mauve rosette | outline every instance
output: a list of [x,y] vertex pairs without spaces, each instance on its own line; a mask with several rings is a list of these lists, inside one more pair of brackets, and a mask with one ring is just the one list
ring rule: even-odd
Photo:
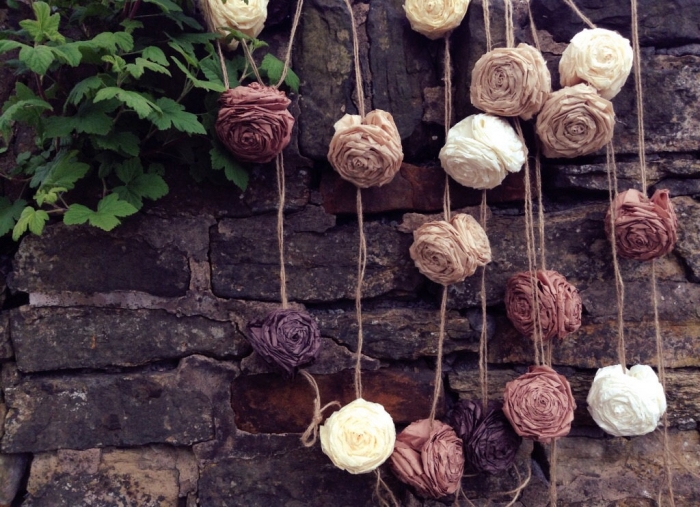
[[318,354],[321,341],[319,329],[316,322],[307,312],[291,309],[278,309],[268,314],[264,319],[252,321],[248,324],[249,340],[255,351],[265,360],[282,368],[289,376],[293,376],[298,368],[314,361]]
[[216,133],[220,140],[237,159],[245,162],[262,163],[270,162],[289,144],[294,123],[294,118],[287,108],[291,102],[282,91],[255,83],[244,86],[239,86],[225,91],[219,98],[220,108],[215,127]]
[[401,432],[396,438],[395,447],[390,459],[391,467],[395,474],[401,481],[414,487],[421,496],[432,498],[440,498],[456,491],[462,478],[464,463],[462,444],[461,440],[450,426],[439,421],[433,421],[432,427],[429,419],[424,419],[412,423]]

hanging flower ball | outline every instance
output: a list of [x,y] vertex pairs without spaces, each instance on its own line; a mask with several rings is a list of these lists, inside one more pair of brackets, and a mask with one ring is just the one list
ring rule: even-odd
[[548,443],[557,438],[565,436],[570,432],[576,406],[569,384],[565,377],[556,373],[552,368],[545,366],[531,366],[527,373],[506,384],[503,411],[518,435],[543,443]]
[[494,115],[509,117],[519,116],[524,120],[529,120],[540,111],[546,99],[551,92],[551,77],[545,61],[540,51],[526,44],[521,43],[515,48],[497,48],[483,55],[477,62],[472,72],[470,91],[471,103],[477,108]]
[[491,253],[489,241],[484,230],[474,218],[466,214],[458,214],[453,216],[450,222],[442,221],[431,222],[424,224],[414,231],[414,241],[409,251],[410,255],[419,271],[434,282],[446,285],[463,281],[467,277],[473,275],[478,266],[484,266],[491,261]]
[[559,157],[572,158],[593,153],[607,144],[613,137],[615,118],[613,107],[610,101],[599,96],[594,88],[585,84],[580,84],[565,88],[550,94],[537,118],[536,131],[542,144],[543,153],[546,157],[553,158]]
[[331,460],[335,466],[352,474],[361,474],[374,470],[387,460],[393,452],[396,438],[395,428],[392,418],[380,404],[366,401],[362,398],[358,398],[331,415],[320,428],[320,437],[322,450]]
[[649,260],[658,258],[670,252],[674,247],[677,240],[677,230],[678,222],[668,190],[657,190],[650,199],[638,190],[631,189],[619,194],[608,211],[605,220],[605,230],[610,240],[612,232],[611,217],[615,216],[615,239],[618,254],[623,257],[638,260]]
[[[219,32],[224,39],[229,33],[221,28],[223,27],[239,30],[250,37],[257,37],[263,29],[267,16],[267,10],[268,0],[227,0],[224,4],[223,0],[201,0],[199,4],[209,32]],[[237,49],[238,41],[233,39],[228,45],[230,49]]]
[[443,37],[447,33],[458,27],[462,21],[467,11],[470,0],[405,0],[404,9],[412,29],[433,40]]
[[219,139],[236,158],[242,161],[258,163],[265,163],[272,160],[289,144],[295,119],[287,109],[291,102],[282,91],[255,83],[246,86],[239,86],[225,91],[219,98],[220,108],[215,127]]
[[585,29],[575,35],[563,53],[559,63],[560,81],[562,86],[571,86],[581,83],[586,83],[595,88],[603,98],[610,100],[617,95],[627,79],[631,71],[633,60],[633,51],[629,40],[623,37],[616,32],[600,28]]
[[587,398],[588,409],[595,422],[606,432],[615,436],[640,436],[654,431],[666,409],[666,399],[662,385],[651,367],[644,365],[635,365],[624,373],[620,364],[598,369]]
[[465,186],[477,189],[491,189],[500,184],[509,172],[518,172],[526,161],[527,149],[514,130],[505,120],[488,114],[475,114],[467,117],[455,125],[449,130],[445,144],[439,154],[442,167],[457,182]]
[[334,124],[335,132],[329,147],[328,160],[342,178],[361,188],[380,186],[390,182],[399,170],[403,159],[403,154],[399,132],[390,113],[380,110],[374,110],[367,114],[363,122],[360,116],[347,114]]
[[264,319],[253,321],[248,324],[249,340],[255,351],[265,360],[282,368],[289,376],[293,375],[299,367],[312,362],[316,359],[320,348],[321,341],[319,329],[315,321],[307,312],[291,309],[278,309],[268,314]]
[[438,421],[433,421],[432,427],[429,419],[424,419],[412,423],[401,432],[396,438],[395,447],[390,460],[391,467],[395,475],[404,483],[413,486],[421,496],[436,499],[454,493],[459,486],[463,474],[464,462],[462,442],[453,429],[448,425]]
[[454,428],[457,434],[463,441],[466,470],[471,473],[486,473],[497,474],[509,468],[514,461],[522,440],[515,432],[505,416],[500,402],[490,401],[485,411],[480,401],[474,401],[460,400],[449,412],[447,418],[448,423]]

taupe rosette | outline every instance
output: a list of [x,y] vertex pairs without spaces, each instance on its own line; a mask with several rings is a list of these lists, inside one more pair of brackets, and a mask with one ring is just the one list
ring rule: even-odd
[[551,158],[572,158],[590,154],[595,152],[607,144],[613,138],[615,119],[613,107],[610,101],[599,96],[594,88],[585,84],[579,84],[575,86],[565,88],[550,94],[537,118],[536,131],[541,142],[544,156]]
[[[225,2],[221,0],[200,0],[198,3],[207,26],[209,32],[218,32],[223,39],[230,33],[222,28],[236,29],[251,37],[257,37],[263,29],[267,14],[268,0],[229,0]],[[230,49],[236,49],[239,43],[234,39],[227,44]]]
[[565,377],[556,373],[552,368],[545,366],[531,366],[527,373],[506,384],[503,411],[518,435],[543,443],[548,443],[557,438],[565,436],[570,432],[576,406],[569,383]]
[[440,498],[456,491],[462,478],[464,463],[462,441],[450,426],[439,421],[434,421],[431,427],[430,419],[424,419],[412,423],[397,435],[394,450],[390,459],[391,468],[397,477],[403,482],[414,487],[421,496],[432,498]]
[[491,253],[489,241],[484,230],[474,218],[466,214],[458,214],[453,216],[450,222],[442,221],[431,222],[424,224],[414,231],[414,241],[410,249],[410,255],[419,271],[433,281],[445,285],[460,282],[475,272],[477,267],[486,265],[491,259]]
[[289,144],[295,119],[287,109],[291,102],[282,91],[255,83],[244,86],[239,86],[225,91],[219,99],[220,107],[215,127],[219,139],[238,160],[257,163],[265,163],[271,161]]
[[[542,331],[542,340],[549,340],[555,337],[561,339],[579,329],[581,325],[582,303],[580,296],[576,288],[568,282],[564,276],[553,270],[538,270],[535,275],[535,281],[534,288],[537,292],[539,307],[539,318]],[[521,334],[534,339],[535,335],[535,325],[532,307],[534,300],[532,277],[529,272],[520,272],[510,278],[506,287],[505,304],[508,318],[514,326]]]
[[462,21],[467,11],[470,0],[405,0],[404,9],[412,29],[433,40],[443,37],[447,33],[458,27]]
[[470,91],[471,104],[488,113],[500,116],[511,117],[519,116],[524,120],[529,120],[541,110],[551,90],[551,77],[541,53],[531,46],[521,43],[515,48],[498,48],[484,54],[477,62],[472,72]]
[[399,170],[403,159],[403,154],[399,132],[390,113],[380,110],[373,110],[362,120],[360,116],[347,114],[334,125],[335,133],[331,141],[327,159],[342,178],[361,188],[378,187],[390,182]]
[[615,216],[615,238],[618,255],[626,258],[644,261],[658,258],[672,251],[677,240],[677,232],[678,222],[668,190],[657,190],[650,199],[637,190],[631,189],[619,194],[608,211],[605,220],[605,229],[609,240],[612,234],[611,219]]

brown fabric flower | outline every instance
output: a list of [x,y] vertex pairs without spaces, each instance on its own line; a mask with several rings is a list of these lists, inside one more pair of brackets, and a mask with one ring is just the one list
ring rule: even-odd
[[506,384],[503,410],[514,429],[520,436],[533,439],[542,443],[550,443],[553,439],[565,436],[570,432],[576,406],[569,384],[565,377],[556,373],[552,368],[545,366],[531,366],[527,373]]
[[593,153],[607,144],[613,137],[615,118],[612,102],[599,96],[594,88],[585,84],[564,88],[549,95],[537,119],[536,131],[542,143],[543,153],[546,157],[553,158],[559,157],[572,158]]
[[294,374],[297,368],[315,360],[320,348],[320,331],[315,321],[307,312],[291,309],[278,309],[268,314],[264,319],[253,321],[248,324],[249,340],[255,351],[268,362],[272,363],[280,367],[290,376]]
[[334,125],[335,133],[331,141],[327,159],[342,178],[361,188],[380,186],[390,182],[399,170],[403,159],[403,154],[399,132],[390,113],[380,110],[375,110],[367,114],[363,122],[360,116],[347,114]]
[[[579,293],[573,285],[569,284],[564,276],[553,270],[537,270],[536,275],[536,287],[539,303],[539,315],[543,340],[549,340],[555,337],[562,339],[569,334],[578,330],[581,325],[582,302]],[[522,334],[534,339],[535,324],[533,317],[532,306],[534,302],[533,293],[533,287],[530,272],[521,272],[510,278],[507,283],[505,301],[507,316],[517,330]]]
[[282,91],[255,83],[246,86],[239,86],[224,92],[219,99],[220,107],[215,128],[219,139],[236,158],[242,161],[258,163],[265,163],[274,159],[289,143],[295,119],[287,109],[291,102]]
[[479,266],[483,266],[491,261],[491,253],[489,241],[484,230],[474,218],[466,214],[458,214],[453,216],[450,222],[442,221],[431,222],[424,224],[414,231],[414,240],[409,252],[418,270],[432,281],[445,285],[459,282],[472,275]]
[[487,410],[483,412],[481,401],[460,400],[448,413],[447,420],[462,440],[464,445],[465,469],[470,472],[477,473],[487,472],[493,474],[499,473],[509,468],[514,461],[522,440],[515,432],[505,416],[500,402],[492,401],[488,403]]
[[474,106],[488,113],[509,117],[519,116],[525,120],[529,120],[540,111],[551,90],[551,77],[541,53],[530,45],[520,43],[516,48],[497,48],[483,55],[477,62],[472,72],[470,99]]
[[668,190],[657,190],[650,199],[637,190],[631,189],[619,194],[608,211],[605,220],[605,229],[609,240],[612,234],[611,219],[614,209],[616,246],[620,256],[631,259],[640,260],[656,259],[670,252],[674,247],[677,240],[677,230],[678,222]]
[[396,438],[395,448],[390,459],[391,467],[395,474],[401,481],[414,487],[421,496],[435,498],[440,498],[456,491],[462,478],[464,463],[462,444],[461,440],[450,426],[438,421],[434,421],[432,427],[429,419],[424,419],[412,423],[401,432]]

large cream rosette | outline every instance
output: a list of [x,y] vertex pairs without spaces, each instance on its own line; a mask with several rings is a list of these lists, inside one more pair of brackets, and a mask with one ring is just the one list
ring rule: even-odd
[[322,450],[338,468],[345,470],[353,474],[360,474],[372,471],[378,467],[390,457],[394,449],[396,434],[392,418],[380,404],[366,401],[362,398],[358,398],[331,415],[320,428],[320,438]]
[[586,83],[594,87],[604,98],[609,100],[616,96],[625,82],[632,68],[633,52],[629,41],[616,32],[599,28],[585,29],[574,36],[563,53],[559,64],[560,80],[562,86],[570,86],[582,83]]
[[518,172],[526,161],[527,149],[514,130],[505,120],[488,114],[475,114],[467,117],[455,125],[449,130],[445,144],[441,150],[439,156],[443,168],[451,177],[464,186],[479,189],[492,189],[501,183],[508,172]]
[[443,37],[448,32],[458,27],[466,13],[470,0],[406,0],[404,8],[412,29],[433,40]]
[[529,120],[540,111],[551,90],[551,77],[545,61],[540,51],[526,44],[521,43],[515,48],[497,48],[483,55],[477,62],[472,72],[470,91],[470,99],[474,106],[488,113],[501,116],[512,117],[518,116],[525,120]]
[[[219,33],[225,38],[229,33],[221,27],[226,27],[238,30],[251,37],[257,37],[263,29],[267,16],[267,10],[268,0],[226,0],[225,4],[222,0],[200,0],[200,6],[209,31]],[[236,49],[239,43],[234,39],[229,44],[229,48]]]
[[654,431],[666,409],[666,400],[663,388],[652,368],[645,365],[635,365],[624,373],[620,364],[598,369],[587,398],[588,410],[597,424],[606,432],[615,436],[634,436],[643,435]]

